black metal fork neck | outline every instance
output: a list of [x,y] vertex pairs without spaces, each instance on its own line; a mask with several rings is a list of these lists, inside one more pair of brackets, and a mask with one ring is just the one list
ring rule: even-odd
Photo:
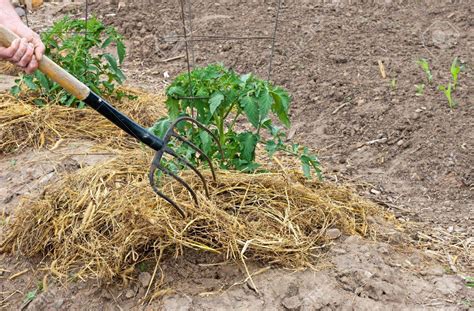
[[163,140],[157,137],[141,126],[119,111],[114,107],[106,101],[91,91],[88,97],[84,101],[87,105],[94,109],[120,128],[132,136],[145,144],[156,151],[162,150],[164,144]]

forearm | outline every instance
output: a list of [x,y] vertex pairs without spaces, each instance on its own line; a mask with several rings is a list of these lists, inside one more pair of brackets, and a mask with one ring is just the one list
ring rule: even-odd
[[18,26],[23,24],[20,18],[14,9],[9,0],[0,0],[0,24],[5,25],[7,25]]

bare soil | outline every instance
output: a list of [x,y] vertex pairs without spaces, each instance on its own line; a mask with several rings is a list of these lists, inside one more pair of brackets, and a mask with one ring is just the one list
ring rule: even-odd
[[[125,288],[112,284],[76,282],[65,287],[50,278],[49,291],[38,295],[28,307],[32,310],[72,310],[135,309],[197,310],[218,309],[258,310],[397,309],[467,310],[474,307],[474,290],[467,287],[461,277],[474,275],[472,256],[474,218],[474,147],[473,74],[474,54],[473,7],[469,1],[379,1],[370,4],[321,3],[317,1],[282,1],[271,78],[274,83],[286,87],[293,96],[292,116],[294,140],[317,149],[328,178],[342,178],[361,185],[360,191],[395,213],[400,221],[418,223],[417,230],[446,244],[433,251],[422,251],[403,244],[409,240],[420,240],[422,235],[412,230],[409,235],[393,232],[393,238],[385,243],[344,236],[336,240],[326,261],[330,264],[319,271],[286,271],[253,264],[250,271],[261,272],[249,281],[241,266],[221,264],[218,258],[187,251],[184,257],[177,260],[170,255],[164,259],[164,292],[149,306],[141,305],[146,290],[141,281],[149,278],[153,267],[138,273],[137,281]],[[126,71],[132,84],[151,90],[160,90],[178,74],[186,70],[185,53],[179,1],[166,0],[151,4],[146,1],[123,2],[120,6],[97,2],[90,7],[93,13],[118,28],[126,37],[129,50]],[[59,171],[88,164],[66,156],[73,149],[86,154],[88,143],[76,142],[54,153],[43,151],[0,157],[0,215],[9,216],[20,195],[41,192],[42,186]],[[277,1],[193,1],[191,16],[193,36],[272,36]],[[195,65],[220,62],[243,73],[251,71],[267,78],[272,40],[225,40],[194,42]],[[36,269],[40,259],[33,260],[1,255],[0,272],[0,308],[19,309],[27,293],[35,289],[43,274]],[[50,3],[30,17],[39,30],[61,14],[84,14],[82,2],[66,5]],[[458,107],[450,109],[444,96],[436,87],[450,80],[449,68],[455,56],[467,65],[454,95]],[[450,254],[453,239],[471,253],[470,261],[457,264]],[[429,60],[435,81],[430,85],[416,61],[423,57]],[[422,83],[426,84],[423,96],[417,96],[415,86]],[[381,76],[379,61],[384,65],[386,77]],[[13,274],[29,269],[26,273],[10,280]]]

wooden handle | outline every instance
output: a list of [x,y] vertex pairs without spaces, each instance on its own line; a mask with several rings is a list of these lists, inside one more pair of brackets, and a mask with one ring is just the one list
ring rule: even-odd
[[[83,100],[87,98],[90,93],[90,89],[85,85],[46,56],[43,56],[39,64],[39,70],[42,72],[52,80],[56,82],[60,85],[67,91],[78,99]],[[0,45],[4,47],[9,47],[15,39],[19,38],[17,35],[8,29],[1,25],[0,26]]]

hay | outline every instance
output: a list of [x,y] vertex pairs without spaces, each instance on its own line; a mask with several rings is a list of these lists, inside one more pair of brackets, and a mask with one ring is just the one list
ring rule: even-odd
[[[37,148],[54,146],[58,141],[66,139],[79,139],[94,140],[103,145],[119,148],[137,147],[137,142],[91,108],[79,109],[66,107],[52,104],[46,107],[40,108],[28,102],[4,93],[0,95],[0,154],[5,153],[18,152],[30,147]],[[114,104],[127,115],[137,122],[145,126],[151,126],[159,118],[165,115],[164,97],[160,95],[153,95],[135,90],[126,90],[139,98],[136,100],[124,99]]]
[[21,71],[18,67],[7,61],[4,61],[0,60],[0,74],[2,74],[14,76],[18,75]]
[[16,252],[26,256],[46,255],[51,261],[50,271],[57,276],[93,277],[108,280],[119,276],[127,281],[136,264],[149,259],[158,260],[157,254],[165,252],[181,256],[187,247],[217,254],[228,260],[253,260],[293,268],[311,267],[327,247],[329,241],[325,233],[327,228],[337,228],[347,235],[357,234],[370,237],[375,234],[368,224],[367,216],[382,213],[377,206],[359,197],[348,187],[306,180],[296,171],[276,171],[254,175],[235,172],[219,171],[218,182],[211,185],[211,198],[205,197],[200,183],[192,174],[185,172],[181,176],[197,190],[201,207],[195,207],[188,192],[176,183],[167,180],[164,187],[165,192],[173,195],[176,201],[188,211],[189,215],[185,220],[170,206],[156,196],[149,187],[146,174],[150,158],[150,153],[127,152],[103,164],[84,168],[64,176],[49,186],[41,199],[23,201],[18,209],[1,244],[1,251]]

